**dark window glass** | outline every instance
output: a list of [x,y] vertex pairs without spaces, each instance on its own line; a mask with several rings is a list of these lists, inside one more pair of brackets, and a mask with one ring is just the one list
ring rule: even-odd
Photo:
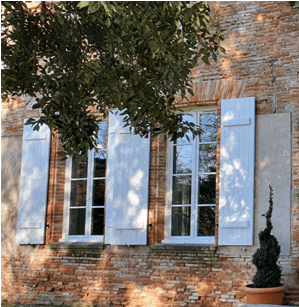
[[205,144],[199,146],[199,172],[216,172],[216,144]]
[[216,180],[216,175],[202,175],[204,176],[199,176],[199,188],[198,186],[199,192],[198,203],[201,204],[215,204],[215,200]]
[[201,135],[200,136],[200,142],[212,142],[217,140],[217,115],[213,113],[205,113],[200,115],[200,127],[202,130],[203,131]]
[[173,173],[176,174],[188,173],[192,173],[192,162],[193,146],[189,145],[184,145],[180,146],[174,146],[173,149]]
[[173,207],[172,210],[172,218],[171,235],[174,236],[190,236],[190,221],[191,209],[188,205],[188,207]]
[[173,204],[191,204],[191,185],[192,177],[191,175],[185,176],[173,176],[173,181],[172,194],[173,192],[172,198]]
[[104,179],[102,180],[94,180],[93,191],[93,206],[104,206],[105,194],[105,181]]
[[197,236],[214,236],[215,234],[215,207],[213,206],[205,206],[201,207],[198,207],[198,219]]
[[[189,142],[187,138],[186,137],[186,136],[183,137],[178,139],[175,142],[174,140],[174,144],[187,144],[191,142],[193,142],[193,136],[191,131],[188,131],[185,135],[187,135],[189,137],[190,141]],[[183,120],[191,123],[194,123],[194,119],[193,115],[189,114],[185,114],[184,116],[183,114]]]
[[71,207],[80,206],[86,206],[86,194],[87,184],[87,180],[78,180],[74,181],[71,181],[71,194],[70,205]]
[[94,153],[94,177],[105,177],[106,165],[106,151],[100,150],[99,151]]
[[85,235],[85,208],[80,208],[78,209],[71,209],[70,212],[69,233],[69,235]]
[[92,211],[92,224],[91,235],[103,235],[104,231],[104,208],[93,208]]
[[76,163],[75,158],[79,156],[80,155],[74,155],[72,159],[72,178],[87,178],[87,167],[88,163],[87,158],[85,161],[77,162]]
[[98,137],[97,139],[97,143],[101,149],[105,150],[106,148],[106,144],[107,138],[108,126],[107,122],[102,122],[99,127]]

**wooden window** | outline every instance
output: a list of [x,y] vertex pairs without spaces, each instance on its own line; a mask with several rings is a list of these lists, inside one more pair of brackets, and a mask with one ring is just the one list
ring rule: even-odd
[[165,239],[163,243],[205,243],[210,244],[215,243],[215,201],[216,179],[216,162],[217,130],[217,115],[215,110],[208,110],[206,111],[193,111],[183,116],[185,120],[199,124],[202,130],[202,134],[194,139],[190,133],[189,136],[190,142],[186,138],[178,139],[177,141],[168,143],[168,184]]
[[108,133],[108,127],[107,122],[101,122],[97,143],[97,150],[93,149],[88,152],[88,157],[86,161],[76,162],[76,155],[66,161],[66,184],[64,220],[64,231],[62,241],[67,242],[103,242],[105,222],[105,198],[106,176],[106,170],[107,150],[106,146]]

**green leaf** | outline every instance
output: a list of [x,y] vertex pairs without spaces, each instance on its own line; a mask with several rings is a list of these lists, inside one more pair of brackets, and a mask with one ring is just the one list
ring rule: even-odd
[[80,1],[77,6],[77,7],[81,9],[89,5],[90,1]]
[[174,72],[172,70],[169,72],[168,79],[171,81],[173,81],[174,77]]
[[34,131],[39,131],[40,128],[38,124],[36,124],[33,128]]
[[57,19],[59,23],[59,24],[63,26],[64,25],[64,21],[65,21],[63,16],[60,14],[58,14]]
[[203,56],[202,59],[205,64],[210,65],[209,58],[209,54],[207,54]]
[[47,125],[48,125],[50,129],[55,129],[56,127],[56,125],[52,122],[48,122]]
[[197,57],[194,57],[192,61],[192,67],[195,67],[197,63],[198,59]]
[[193,96],[194,96],[194,92],[193,92],[192,88],[188,88],[187,91]]
[[64,151],[61,151],[57,152],[58,155],[62,157],[68,156],[66,155],[68,154]]
[[218,35],[220,36],[224,34],[224,32],[225,34],[227,30],[226,29],[222,29],[220,30]]
[[225,54],[226,54],[226,50],[222,47],[220,47],[220,51]]
[[92,3],[91,1],[88,7],[87,14],[92,14],[99,10],[99,4],[96,2],[92,1]]
[[110,18],[107,18],[105,21],[105,25],[109,28],[111,24]]

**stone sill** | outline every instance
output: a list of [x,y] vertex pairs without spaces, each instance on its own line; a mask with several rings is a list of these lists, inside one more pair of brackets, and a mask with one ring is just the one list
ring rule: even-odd
[[163,252],[172,251],[186,251],[186,252],[190,251],[194,252],[195,251],[212,251],[216,253],[218,249],[218,246],[214,245],[207,245],[189,244],[157,244],[153,245],[150,245],[149,247],[151,251]]

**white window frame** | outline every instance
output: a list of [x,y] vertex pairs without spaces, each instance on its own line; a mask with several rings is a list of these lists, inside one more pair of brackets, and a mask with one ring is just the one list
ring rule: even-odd
[[[193,159],[192,164],[192,178],[191,197],[192,201],[191,208],[191,223],[190,236],[171,236],[172,210],[172,183],[173,155],[173,147],[172,143],[169,139],[167,142],[167,160],[166,165],[167,169],[166,176],[167,180],[166,185],[166,199],[165,222],[165,238],[161,243],[172,244],[215,244],[215,236],[196,236],[197,228],[197,216],[198,212],[197,208],[198,206],[197,202],[198,196],[198,179],[199,171],[196,176],[194,172],[198,169],[198,159]],[[197,124],[200,114],[207,113],[217,113],[217,109],[213,108],[207,109],[202,109],[186,111],[186,114],[195,114]],[[193,150],[193,157],[198,157],[199,151],[199,137],[196,137],[194,141]],[[217,172],[211,174],[216,174],[216,181],[217,179]],[[216,226],[216,220],[215,222],[215,228]],[[209,206],[208,204],[205,206]],[[217,145],[217,139],[216,142]],[[215,206],[216,209],[216,203]]]
[[[92,208],[104,208],[104,220],[105,222],[106,208],[106,188],[105,190],[105,197],[104,206],[100,206],[92,207],[93,185],[93,180],[98,179],[105,179],[105,187],[106,187],[107,169],[107,165],[106,168],[105,177],[93,177],[94,163],[94,157],[95,149],[93,149],[88,151],[88,157],[87,178],[82,178],[74,179],[71,178],[72,172],[72,159],[71,157],[66,160],[65,177],[64,207],[63,228],[63,233],[62,238],[58,241],[63,242],[91,242],[104,243],[104,235],[91,235],[92,217]],[[69,235],[69,222],[70,216],[71,180],[81,180],[83,179],[87,179],[86,206],[82,206],[74,207],[77,209],[86,208],[85,225],[85,235]],[[108,136],[107,134],[106,145],[106,162],[107,160],[107,152],[108,154],[107,145]],[[97,148],[99,149],[103,149],[98,143]],[[104,226],[104,233],[105,231],[105,224]]]

